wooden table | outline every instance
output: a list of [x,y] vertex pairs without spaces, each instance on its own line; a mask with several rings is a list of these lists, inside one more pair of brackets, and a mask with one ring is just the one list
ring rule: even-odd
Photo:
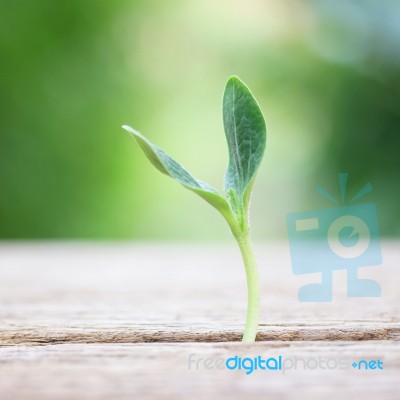
[[[319,281],[319,275],[292,275],[289,250],[285,242],[255,245],[261,275],[262,307],[260,331],[257,343],[244,345],[239,340],[243,329],[246,304],[245,276],[238,251],[233,244],[206,245],[141,243],[41,243],[1,243],[0,248],[0,400],[49,399],[226,399],[291,399],[295,395],[299,399],[399,398],[400,365],[399,278],[400,241],[385,241],[383,245],[384,262],[381,266],[360,268],[359,276],[378,280],[384,292],[381,298],[346,298],[346,272],[334,272],[334,301],[330,303],[300,303],[296,298],[300,285]],[[258,370],[247,375],[245,370],[228,370],[224,365],[226,358],[236,356],[243,357],[283,358],[284,370]],[[357,369],[350,365],[363,360],[381,360],[384,369]]]

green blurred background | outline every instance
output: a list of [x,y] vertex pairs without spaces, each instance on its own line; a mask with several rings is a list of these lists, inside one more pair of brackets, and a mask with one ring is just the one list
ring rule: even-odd
[[0,237],[4,239],[29,238],[210,240],[230,238],[228,229],[220,216],[205,202],[155,170],[144,157],[130,136],[119,127],[125,123],[134,126],[179,161],[197,177],[221,188],[227,161],[227,151],[223,132],[220,103],[225,80],[234,73],[250,86],[266,116],[268,133],[266,156],[254,188],[252,218],[255,238],[284,237],[286,213],[330,206],[313,191],[319,183],[338,198],[337,173],[349,172],[349,195],[354,194],[369,180],[375,189],[362,200],[377,203],[381,230],[384,236],[400,235],[400,2],[396,0],[331,0],[317,1],[295,0],[248,0],[134,1],[84,0],[54,1],[2,0],[0,6]]

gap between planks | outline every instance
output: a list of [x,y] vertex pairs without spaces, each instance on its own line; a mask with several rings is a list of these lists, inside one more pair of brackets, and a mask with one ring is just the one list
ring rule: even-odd
[[[70,343],[92,344],[119,343],[156,343],[213,342],[233,342],[241,340],[242,330],[238,329],[214,330],[205,328],[191,329],[175,326],[149,325],[151,326],[111,328],[70,327],[64,328],[35,327],[29,328],[13,327],[0,331],[0,346],[25,345],[40,345]],[[400,324],[371,324],[371,326],[314,326],[310,327],[306,326],[299,327],[293,326],[269,326],[261,325],[256,341],[331,341],[400,340]]]

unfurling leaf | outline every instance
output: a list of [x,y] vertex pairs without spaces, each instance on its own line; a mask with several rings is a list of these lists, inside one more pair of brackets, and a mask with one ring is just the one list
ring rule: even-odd
[[[232,208],[238,208],[245,212],[248,205],[251,189],[256,173],[264,154],[266,143],[266,128],[264,119],[260,108],[247,86],[237,77],[233,76],[228,81],[225,88],[223,99],[223,118],[225,133],[229,150],[229,162],[227,171],[225,177],[225,190],[228,194],[228,199],[232,199],[240,203],[235,205],[230,201]],[[232,190],[235,192],[236,196],[231,195]]]

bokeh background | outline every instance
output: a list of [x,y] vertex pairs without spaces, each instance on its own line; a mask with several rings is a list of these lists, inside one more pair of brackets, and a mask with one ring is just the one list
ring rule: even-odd
[[132,125],[173,156],[197,177],[220,188],[227,163],[227,153],[221,115],[221,98],[226,79],[234,73],[249,85],[264,111],[268,128],[267,151],[255,186],[252,204],[253,236],[259,239],[286,236],[286,213],[330,206],[313,191],[319,183],[339,198],[337,173],[349,172],[349,194],[355,194],[369,180],[375,189],[361,201],[375,202],[378,208],[381,233],[385,236],[400,236],[400,2],[396,0],[240,0],[172,0],[168,1],[102,0],[13,0],[0,3],[0,239],[56,239],[222,240],[230,238],[223,219],[204,201],[155,170],[144,157],[131,137],[119,127],[125,123]]

